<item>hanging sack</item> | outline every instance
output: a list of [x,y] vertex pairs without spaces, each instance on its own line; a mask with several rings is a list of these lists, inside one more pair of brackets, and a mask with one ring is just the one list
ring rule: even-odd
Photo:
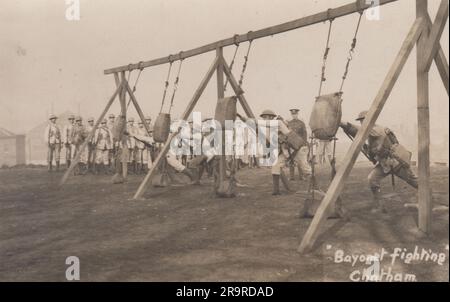
[[322,140],[331,140],[336,134],[338,130],[342,115],[342,111],[341,104],[342,104],[341,93],[335,93],[333,94],[318,96],[314,104],[309,123],[314,138]]
[[215,112],[215,120],[217,120],[222,126],[223,128],[225,125],[225,121],[228,120],[235,121],[237,114],[237,98],[235,97],[228,97],[226,98],[220,99],[218,100]]
[[160,143],[165,143],[167,140],[169,135],[170,129],[171,119],[170,114],[166,113],[160,113],[157,118],[154,125],[153,130],[153,138],[155,142]]

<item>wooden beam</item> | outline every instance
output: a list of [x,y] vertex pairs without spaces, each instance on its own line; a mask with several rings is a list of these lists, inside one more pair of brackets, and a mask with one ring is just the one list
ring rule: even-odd
[[[134,199],[140,199],[143,195],[155,173],[157,170],[159,165],[169,150],[172,139],[177,135],[179,131],[177,131],[170,134],[164,145],[162,149],[159,153],[152,167],[149,171],[140,185],[133,198]],[[183,120],[187,120],[198,101],[211,78],[216,71],[218,65],[219,59],[216,57],[213,63],[205,76],[202,80],[199,86],[195,92],[192,98],[184,112],[181,118]]]
[[363,145],[367,138],[391,92],[414,46],[422,31],[424,23],[423,19],[417,19],[414,23],[403,44],[373,102],[364,121],[343,161],[330,185],[326,195],[319,206],[313,219],[298,249],[302,253],[307,251],[312,248],[318,235],[320,228],[327,219],[327,214],[341,193],[344,186],[344,181],[347,179]]
[[[418,220],[419,228],[423,233],[428,234],[431,229],[432,203],[430,181],[430,137],[429,102],[429,71],[423,68],[428,60],[428,34],[429,30],[428,25],[417,42],[417,107],[418,129],[418,186],[419,184],[418,193],[419,216]],[[428,15],[428,0],[416,0],[416,17],[425,19]]]
[[399,0],[385,0],[373,1],[374,5],[365,0],[357,0],[352,3],[312,15],[304,17],[288,22],[274,26],[269,27],[259,30],[239,35],[212,43],[190,50],[181,52],[177,54],[139,63],[125,65],[105,70],[103,74],[109,74],[124,71],[129,71],[163,64],[203,54],[211,51],[215,51],[218,48],[234,45],[236,42],[240,43],[271,36],[300,28],[323,22],[328,20],[346,16],[377,5],[381,6]]
[[86,139],[81,146],[73,161],[71,163],[70,167],[67,169],[60,182],[60,186],[64,184],[66,184],[65,183],[75,167],[79,162],[82,151],[83,152],[87,145],[92,139],[94,135],[96,130],[111,106],[117,96],[122,89],[122,85],[120,83],[119,85],[114,93],[111,97],[103,111],[100,115],[99,117],[96,121],[93,128]]
[[242,89],[234,77],[230,69],[230,68],[223,57],[222,58],[222,63],[224,72],[227,77],[229,82],[233,89],[237,97],[247,116],[247,117],[251,118],[255,118],[254,114],[251,109],[244,95],[244,93]]
[[[224,80],[223,56],[223,48],[217,48],[216,55],[218,59],[217,74],[217,90],[218,100],[224,98],[225,93]],[[219,183],[222,184],[225,180],[226,176],[226,172],[225,139],[225,126],[222,130],[221,149],[222,155],[220,156],[219,165]]]
[[[422,65],[421,68],[422,70],[429,71],[432,63],[437,54],[440,47],[440,40],[444,29],[448,19],[449,14],[448,9],[449,9],[448,0],[442,0],[440,5],[436,16],[435,21],[432,26],[428,39],[424,42],[425,46],[423,67]],[[428,17],[428,12],[427,12],[424,17]]]

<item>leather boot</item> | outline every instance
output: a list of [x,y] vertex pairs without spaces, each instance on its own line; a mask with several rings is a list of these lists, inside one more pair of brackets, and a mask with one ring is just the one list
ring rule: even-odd
[[185,168],[182,172],[184,174],[189,177],[192,182],[195,183],[197,180],[198,182],[198,173],[196,173],[194,169]]
[[371,190],[372,191],[373,203],[374,204],[372,209],[371,212],[376,212],[387,213],[387,211],[385,207],[383,199],[381,195],[381,189],[378,187],[372,187]]
[[273,177],[273,191],[272,195],[281,195],[280,192],[279,186],[280,180],[280,175],[272,175]]
[[49,162],[48,165],[48,172],[52,172],[53,168],[52,166],[52,162]]
[[280,176],[280,178],[285,188],[288,192],[291,192],[291,190],[288,178],[287,177],[284,173],[285,172],[281,171]]

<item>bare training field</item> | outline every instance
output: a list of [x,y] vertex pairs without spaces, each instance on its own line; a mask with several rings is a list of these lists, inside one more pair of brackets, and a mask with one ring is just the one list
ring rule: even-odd
[[[416,248],[446,254],[446,263],[415,262],[408,264],[398,261],[390,267],[393,273],[414,275],[417,281],[448,281],[448,254],[449,220],[448,212],[435,213],[433,217],[433,231],[431,236],[423,237],[417,231],[417,210],[403,207],[404,203],[415,201],[416,191],[397,178],[395,194],[390,183],[390,178],[386,178],[383,189],[387,200],[388,214],[370,213],[370,193],[366,180],[370,167],[356,167],[347,181],[342,198],[344,205],[351,215],[351,220],[329,219],[312,253],[300,256],[297,248],[312,219],[299,219],[299,211],[303,202],[302,195],[291,193],[275,197],[271,195],[272,185],[270,171],[265,168],[240,170],[237,175],[240,183],[247,185],[238,189],[238,196],[233,199],[218,199],[213,192],[211,179],[203,178],[201,186],[190,186],[180,175],[180,182],[166,188],[152,188],[145,195],[145,200],[130,200],[144,176],[130,175],[127,184],[110,185],[111,176],[74,176],[60,189],[57,185],[63,173],[49,173],[43,168],[0,169],[0,281],[65,281],[66,259],[69,255],[80,258],[81,281],[351,281],[351,273],[362,268],[364,264],[336,263],[335,254],[339,249],[349,254],[370,254],[384,248],[392,252],[396,248],[405,248],[412,252]],[[432,169],[431,181],[435,203],[448,205],[448,167],[437,167]],[[319,177],[322,189],[327,187],[330,171],[321,169]],[[295,190],[306,190],[308,184],[297,181],[290,182]],[[387,272],[389,266],[387,261],[381,264]]]

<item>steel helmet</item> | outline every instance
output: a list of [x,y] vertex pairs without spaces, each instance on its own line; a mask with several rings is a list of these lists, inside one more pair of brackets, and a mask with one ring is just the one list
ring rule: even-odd
[[275,117],[276,115],[272,110],[266,109],[268,110],[264,110],[260,115],[260,117],[267,116],[271,116]]
[[356,120],[359,121],[365,119],[366,115],[367,115],[368,111],[364,111],[360,112]]
[[52,114],[49,116],[49,120],[56,119],[57,119],[56,115]]

